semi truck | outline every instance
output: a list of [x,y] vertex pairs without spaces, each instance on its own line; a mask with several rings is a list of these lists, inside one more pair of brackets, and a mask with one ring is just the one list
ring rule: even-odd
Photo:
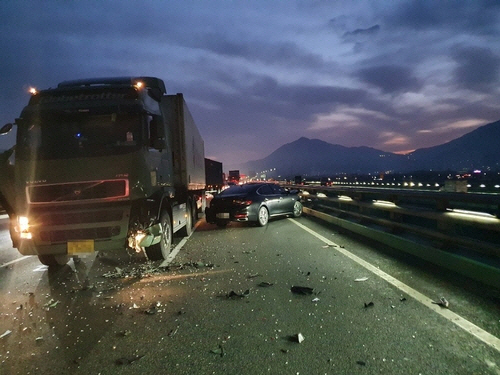
[[211,159],[205,158],[205,166],[206,182],[206,186],[207,190],[219,193],[222,189],[224,184],[223,171],[222,163]]
[[15,220],[12,237],[14,245],[22,255],[36,255],[43,264],[51,266],[64,265],[73,256],[109,250],[143,252],[149,260],[164,260],[170,253],[174,234],[189,236],[200,213],[204,211],[205,189],[204,143],[182,94],[167,95],[164,82],[156,77],[114,77],[60,82],[57,87],[33,92],[27,106],[23,109],[19,118],[1,128],[0,134],[5,134],[17,125],[13,184],[15,191],[11,220]]

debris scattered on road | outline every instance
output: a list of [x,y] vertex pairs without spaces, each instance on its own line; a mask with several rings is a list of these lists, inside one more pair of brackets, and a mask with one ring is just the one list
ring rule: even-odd
[[46,310],[48,310],[57,306],[62,301],[55,301],[54,299],[50,299],[44,306]]
[[35,342],[40,342],[44,340],[42,336],[37,337],[35,338]]
[[254,274],[250,274],[246,277],[249,279],[254,278],[260,276],[262,276],[258,273]]
[[177,332],[180,326],[178,324],[177,327],[174,329],[170,330],[168,334],[166,335],[170,337],[171,337],[175,335]]
[[406,301],[407,299],[404,297],[403,297],[399,300],[402,302]]
[[266,282],[261,282],[257,285],[260,287],[269,287],[275,284],[272,283]]
[[124,330],[119,332],[119,336],[126,337],[130,335],[131,335],[132,332],[129,330]]
[[287,337],[289,341],[297,343],[299,343],[299,344],[303,342],[305,338],[304,337],[301,333],[296,333],[298,334],[292,335]]
[[363,282],[368,280],[368,277],[360,277],[362,278],[357,278],[353,281],[358,282]]
[[318,302],[321,300],[317,297],[313,299],[312,302],[315,302],[313,303]]
[[148,315],[153,315],[157,313],[157,307],[160,307],[162,303],[158,302],[157,303],[153,303],[148,309],[143,312]]
[[11,334],[13,332],[10,330],[6,330],[1,336],[0,334],[0,339],[1,339]]
[[226,293],[226,298],[230,299],[243,298],[248,296],[250,291],[248,289],[242,293],[237,293],[234,291],[230,291],[227,295]]
[[291,292],[295,294],[304,295],[309,295],[313,294],[313,288],[301,286],[292,286],[291,288]]
[[221,356],[222,358],[225,354],[224,349],[222,345],[220,343],[218,347],[219,348],[213,349],[210,351],[212,354],[216,354]]
[[441,297],[439,301],[435,302],[437,301],[432,301],[433,304],[436,304],[442,307],[447,308],[449,307],[449,302],[444,298],[446,297]]
[[374,305],[374,303],[372,302],[368,302],[370,303],[364,303],[364,307],[366,308],[373,307]]
[[361,366],[366,366],[366,362],[358,360],[359,361],[356,361],[357,364]]
[[144,357],[144,355],[136,355],[138,356],[123,357],[116,360],[115,363],[118,365],[129,365]]

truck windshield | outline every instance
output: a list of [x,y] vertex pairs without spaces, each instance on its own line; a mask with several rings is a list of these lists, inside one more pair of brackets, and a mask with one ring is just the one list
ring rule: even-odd
[[146,120],[144,115],[133,113],[120,114],[116,113],[97,114],[83,113],[58,113],[32,115],[24,119],[22,124],[18,127],[16,152],[18,157],[25,160],[34,159],[61,159],[122,154],[135,151],[141,147],[144,137],[142,133],[144,128],[143,124]]

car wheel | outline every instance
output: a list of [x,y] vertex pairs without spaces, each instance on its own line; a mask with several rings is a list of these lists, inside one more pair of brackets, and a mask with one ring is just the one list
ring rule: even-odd
[[301,216],[303,211],[303,207],[301,203],[302,202],[297,201],[294,203],[293,212],[293,217],[295,217],[296,218]]
[[61,254],[57,255],[38,255],[39,261],[43,264],[49,266],[61,266],[66,265],[69,259],[69,256],[65,254]]
[[166,259],[170,253],[172,244],[172,226],[171,219],[169,214],[166,210],[162,212],[160,219],[161,230],[162,230],[160,242],[145,248],[146,253],[149,259],[154,261],[159,260]]
[[265,206],[261,206],[258,213],[258,225],[260,226],[266,226],[269,220],[269,214],[268,210]]

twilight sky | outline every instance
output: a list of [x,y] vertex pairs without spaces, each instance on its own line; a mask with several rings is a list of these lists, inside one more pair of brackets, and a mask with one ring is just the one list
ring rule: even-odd
[[[62,80],[94,77],[148,75],[163,78],[169,93],[183,92],[205,142],[206,156],[229,165],[265,157],[279,147],[303,136],[346,146],[368,146],[391,152],[405,152],[444,143],[487,123],[500,120],[500,4],[499,0],[417,1],[235,0],[62,1],[58,0],[30,1],[0,1],[0,72],[2,79],[0,94],[0,125],[14,121],[28,100],[27,90],[31,85],[41,89],[55,86]],[[14,135],[0,136],[0,150],[14,144]]]

